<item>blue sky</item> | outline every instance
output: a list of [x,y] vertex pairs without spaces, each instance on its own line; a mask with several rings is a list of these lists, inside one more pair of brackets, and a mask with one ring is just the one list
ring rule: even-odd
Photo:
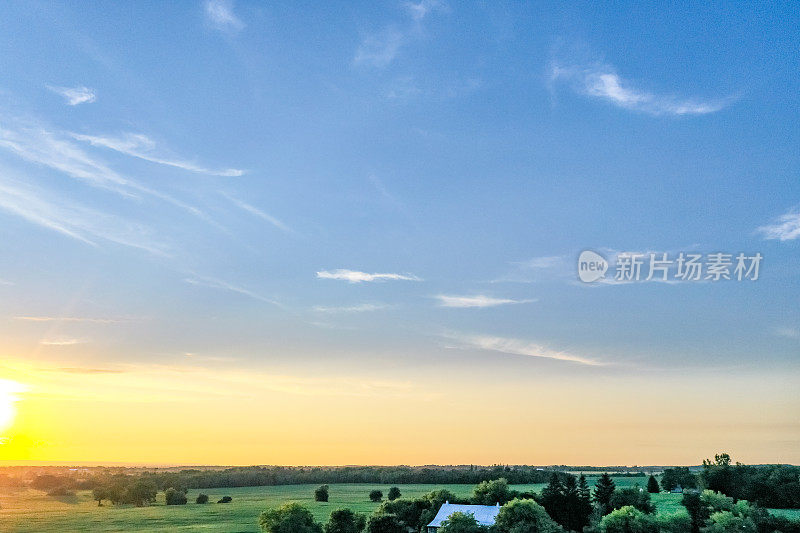
[[[477,377],[518,387],[618,377],[670,386],[682,375],[705,376],[726,391],[729,379],[774,380],[784,446],[769,453],[787,458],[800,440],[796,419],[800,342],[800,168],[798,10],[790,3],[653,7],[623,2],[601,10],[595,3],[447,3],[434,0],[328,4],[210,1],[205,2],[5,3],[0,26],[0,328],[7,343],[6,358],[85,374],[153,365],[243,368],[268,373],[375,381],[447,375],[455,397],[472,399]],[[583,250],[763,254],[758,281],[604,284],[588,286],[576,281],[576,259]],[[761,401],[744,381],[740,400],[752,406]],[[760,457],[744,440],[742,451]]]

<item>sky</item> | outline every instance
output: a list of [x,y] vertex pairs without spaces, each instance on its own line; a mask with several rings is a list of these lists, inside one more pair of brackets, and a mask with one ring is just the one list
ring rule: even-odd
[[[724,450],[740,461],[800,463],[800,127],[800,13],[790,2],[647,7],[637,3],[447,2],[440,0],[327,3],[204,0],[175,2],[5,2],[0,17],[0,461],[11,463],[250,464],[693,464]],[[707,262],[721,252],[731,260],[728,278],[681,279],[678,258],[694,254]],[[579,278],[578,257],[588,249],[607,262],[605,276],[589,284]],[[624,276],[625,256],[645,259],[641,280]],[[759,267],[739,280],[734,269],[739,253]],[[654,258],[672,260],[667,271],[645,279]]]

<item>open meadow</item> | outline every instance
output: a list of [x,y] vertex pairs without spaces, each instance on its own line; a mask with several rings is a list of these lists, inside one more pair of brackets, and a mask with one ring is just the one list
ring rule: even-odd
[[[362,513],[372,513],[380,504],[369,501],[369,491],[378,488],[386,495],[391,485],[361,484],[331,484],[330,489],[330,502],[314,502],[313,491],[316,485],[292,485],[189,490],[189,504],[180,506],[165,506],[164,493],[160,491],[156,505],[142,507],[105,505],[99,508],[88,491],[78,491],[74,497],[54,498],[41,491],[30,489],[11,490],[0,494],[0,531],[7,533],[57,533],[86,531],[111,532],[150,532],[187,531],[233,533],[255,533],[259,531],[257,520],[260,512],[290,502],[297,502],[309,508],[319,522],[326,522],[331,511],[343,506]],[[398,485],[404,497],[416,497],[435,489],[445,488],[462,498],[472,494],[473,485],[440,485],[414,484],[410,485]],[[679,495],[665,493],[653,496],[659,512],[672,512],[682,509]],[[615,483],[620,487],[645,484],[645,478],[615,477]],[[545,484],[513,485],[517,491],[541,491]],[[202,506],[193,502],[200,492],[209,495],[210,503]],[[212,503],[227,495],[234,500],[228,504]],[[588,477],[589,484],[593,484],[597,477]]]

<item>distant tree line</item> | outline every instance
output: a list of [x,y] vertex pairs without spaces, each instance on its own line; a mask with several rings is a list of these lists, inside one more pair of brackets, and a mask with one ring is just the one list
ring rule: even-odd
[[[158,490],[165,490],[170,487],[191,489],[306,484],[331,484],[348,483],[371,484],[474,484],[503,477],[513,484],[546,483],[553,472],[525,466],[459,467],[357,466],[345,467],[260,467],[255,466],[229,468],[218,470],[187,469],[174,472],[145,472],[138,475],[156,484]],[[108,476],[101,473],[84,482],[82,488],[93,488],[92,479],[102,479]]]

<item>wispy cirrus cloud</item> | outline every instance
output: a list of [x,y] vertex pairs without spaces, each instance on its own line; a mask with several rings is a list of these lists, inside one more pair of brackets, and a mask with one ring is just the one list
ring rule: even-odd
[[114,318],[77,317],[71,316],[15,316],[14,319],[18,320],[36,322],[82,322],[106,324],[125,322],[129,321],[132,319]]
[[347,281],[351,283],[382,281],[394,280],[415,281],[423,281],[413,274],[385,273],[369,273],[345,269],[337,269],[330,271],[325,270],[316,272],[316,277],[320,279],[330,279]]
[[69,346],[86,343],[87,342],[85,339],[71,338],[57,338],[55,339],[42,339],[39,343],[46,346]]
[[92,186],[109,190],[127,198],[138,198],[144,195],[154,197],[174,205],[195,215],[205,218],[200,210],[166,194],[140,184],[115,171],[101,160],[87,153],[76,143],[71,135],[32,120],[20,121],[3,120],[0,116],[0,148],[4,148],[25,161],[50,168],[72,178]]
[[404,46],[416,36],[420,34],[423,20],[435,9],[446,7],[442,2],[435,0],[425,0],[418,2],[405,2],[403,6],[411,22],[410,24],[391,24],[379,31],[366,35],[357,49],[352,64],[359,66],[369,66],[377,68],[385,68],[394,61],[400,50]]
[[194,285],[227,291],[239,294],[260,301],[283,307],[281,303],[273,299],[261,295],[255,292],[220,279],[203,276],[196,276],[196,275],[184,279],[184,282]]
[[51,91],[64,97],[68,105],[73,106],[85,103],[90,103],[96,101],[96,95],[93,90],[84,86],[68,87],[63,87],[47,85],[46,87]]
[[792,240],[800,238],[800,209],[796,209],[788,212],[780,217],[770,224],[757,228],[757,231],[763,235],[765,239],[785,241]]
[[98,246],[98,239],[146,251],[154,255],[165,256],[171,255],[169,247],[158,240],[153,231],[144,225],[94,210],[18,182],[0,179],[0,209],[17,216],[31,223],[93,246]]
[[515,355],[520,355],[538,358],[550,359],[591,366],[601,366],[606,364],[594,359],[562,351],[552,350],[540,344],[522,340],[495,336],[477,335],[465,335],[449,334],[444,337],[459,342],[459,348],[476,349]]
[[709,100],[694,98],[687,98],[664,94],[656,94],[637,88],[634,84],[618,75],[613,67],[603,64],[571,66],[553,62],[550,67],[550,81],[553,85],[560,82],[568,84],[575,92],[593,98],[599,99],[628,110],[642,112],[656,116],[667,115],[679,116],[688,115],[702,115],[716,112],[728,106],[734,99],[730,97]]
[[384,304],[365,303],[349,306],[314,306],[312,310],[323,313],[358,313],[371,312],[386,309],[390,306]]
[[232,196],[226,193],[221,194],[232,203],[244,211],[264,220],[265,220],[277,228],[288,233],[293,233],[293,230],[277,218],[250,204]]
[[236,32],[244,29],[245,23],[233,12],[233,2],[229,0],[207,0],[203,2],[203,12],[206,20],[211,26],[220,31]]
[[491,283],[502,283],[506,282],[517,283],[531,283],[544,281],[563,280],[571,279],[574,275],[574,265],[571,264],[569,256],[563,255],[561,256],[540,256],[531,258],[527,260],[514,262],[510,263],[510,268],[508,272],[492,280]]
[[120,374],[125,372],[126,370],[101,368],[81,367],[60,367],[62,368],[50,369],[46,369],[44,370],[69,374],[82,374],[86,375],[103,374]]
[[119,137],[90,135],[70,133],[74,139],[88,143],[92,145],[106,148],[126,155],[162,165],[178,168],[191,172],[208,175],[228,177],[235,177],[243,175],[245,171],[238,169],[210,169],[185,160],[155,155],[156,143],[146,135],[130,133],[126,133]]
[[496,298],[484,295],[461,296],[440,294],[434,297],[439,301],[439,306],[443,307],[460,308],[481,308],[494,307],[502,305],[530,303],[536,300],[531,299],[519,300],[504,298]]

